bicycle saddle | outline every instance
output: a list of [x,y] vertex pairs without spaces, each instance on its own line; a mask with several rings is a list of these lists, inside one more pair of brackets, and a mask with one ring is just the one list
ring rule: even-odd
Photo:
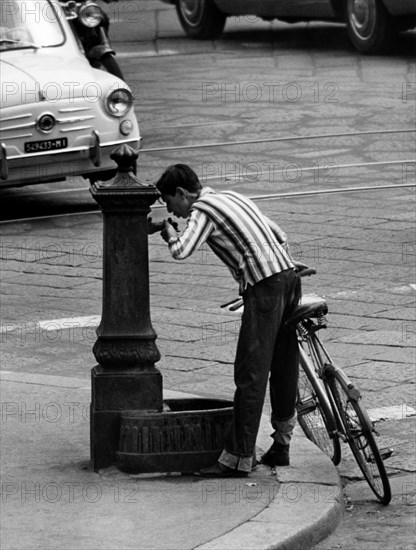
[[320,297],[315,294],[306,294],[308,295],[303,295],[298,306],[296,308],[286,323],[288,325],[295,325],[301,321],[305,319],[317,317],[321,315],[325,315],[328,311],[328,308],[325,299]]

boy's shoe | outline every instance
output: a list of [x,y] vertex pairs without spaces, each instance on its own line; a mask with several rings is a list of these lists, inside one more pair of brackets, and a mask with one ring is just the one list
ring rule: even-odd
[[267,465],[271,467],[278,466],[287,466],[290,464],[289,455],[289,445],[285,445],[274,442],[267,452],[261,457],[261,463]]

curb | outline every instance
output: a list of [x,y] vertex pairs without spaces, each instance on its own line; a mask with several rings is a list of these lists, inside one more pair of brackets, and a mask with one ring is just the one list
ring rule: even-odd
[[176,14],[175,6],[164,3],[160,0],[121,0],[107,4],[102,0],[98,0],[97,2],[107,14],[110,19],[110,37],[113,42],[140,42],[153,41],[159,38],[166,38],[174,36],[185,36]]
[[[277,469],[277,478],[280,483],[278,492],[268,506],[255,516],[226,534],[196,548],[195,550],[221,550],[234,548],[264,550],[305,550],[312,547],[334,531],[343,517],[344,510],[341,483],[337,469],[327,457],[303,435],[298,426],[295,430],[292,446],[294,452],[290,462],[296,469]],[[268,418],[263,415],[257,443],[262,448],[267,448],[270,440]],[[296,463],[298,447],[302,447],[303,463]]]

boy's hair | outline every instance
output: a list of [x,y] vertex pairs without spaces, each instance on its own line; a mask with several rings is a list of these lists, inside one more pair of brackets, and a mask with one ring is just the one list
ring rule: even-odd
[[167,168],[156,184],[156,186],[160,193],[165,195],[174,196],[178,187],[185,189],[191,193],[198,193],[202,188],[197,175],[190,167],[184,164],[176,164]]

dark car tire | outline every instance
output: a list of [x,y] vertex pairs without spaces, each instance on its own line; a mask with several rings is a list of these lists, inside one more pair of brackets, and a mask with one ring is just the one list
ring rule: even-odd
[[226,15],[218,9],[213,0],[176,0],[176,9],[181,24],[187,36],[193,39],[216,39],[222,34],[226,21]]
[[344,7],[344,12],[349,38],[356,49],[363,54],[375,54],[387,50],[390,46],[395,33],[394,23],[392,18],[388,13],[381,0],[345,0]]
[[119,66],[112,53],[105,53],[99,60],[100,64],[106,71],[123,80],[124,80],[123,74]]

